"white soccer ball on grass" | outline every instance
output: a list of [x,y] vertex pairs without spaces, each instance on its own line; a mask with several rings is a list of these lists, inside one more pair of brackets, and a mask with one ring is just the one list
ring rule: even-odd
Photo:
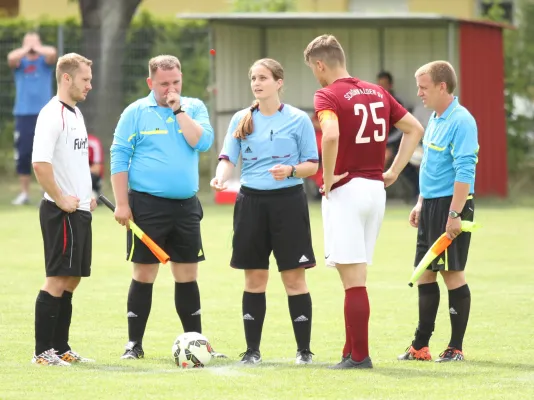
[[211,353],[212,349],[208,339],[200,333],[194,332],[190,332],[179,335],[174,342],[172,348],[172,354],[176,364],[181,368],[202,368],[210,363],[212,357]]

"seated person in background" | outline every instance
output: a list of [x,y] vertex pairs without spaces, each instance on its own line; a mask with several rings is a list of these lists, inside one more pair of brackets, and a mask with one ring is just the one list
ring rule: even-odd
[[101,194],[101,190],[103,174],[104,170],[103,165],[103,149],[102,144],[99,138],[91,134],[88,134],[89,150],[89,160],[92,183],[92,188],[94,197],[98,200],[99,195]]
[[[394,158],[398,150],[402,136],[402,132],[398,131],[394,126],[392,126],[388,136],[388,143],[386,149],[386,165],[388,165]],[[377,84],[389,92],[399,104],[405,107],[403,102],[396,94],[393,88],[394,79],[391,73],[387,71],[380,71],[377,76]]]
[[402,101],[396,94],[394,91],[393,86],[394,81],[393,78],[392,74],[387,71],[381,71],[377,76],[377,84],[386,90],[393,96],[396,101],[404,107],[405,107]]
[[[401,175],[409,182],[411,189],[411,195],[410,202],[414,199],[418,198],[419,194],[419,183],[418,164],[409,162],[401,173]],[[388,136],[388,141],[386,149],[386,167],[390,164],[397,154],[403,134],[399,130],[392,126]],[[377,84],[389,92],[395,99],[400,104],[405,107],[406,107],[402,100],[395,94],[393,87],[394,80],[392,74],[387,71],[381,71],[377,76]]]

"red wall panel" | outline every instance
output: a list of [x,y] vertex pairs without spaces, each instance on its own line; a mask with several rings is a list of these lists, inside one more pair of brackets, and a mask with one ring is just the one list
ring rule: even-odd
[[461,22],[459,30],[460,70],[459,75],[461,86],[460,101],[475,117],[478,127],[478,138],[480,146],[479,159],[477,167],[475,189],[476,193],[481,196],[495,195],[505,197],[508,191],[506,118],[504,106],[504,65],[502,27],[466,22]]

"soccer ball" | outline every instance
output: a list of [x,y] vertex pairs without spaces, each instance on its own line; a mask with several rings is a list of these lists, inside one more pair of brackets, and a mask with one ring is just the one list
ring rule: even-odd
[[176,365],[182,368],[201,368],[210,363],[212,357],[211,355],[212,349],[208,339],[204,336],[195,332],[188,332],[178,336],[174,342],[172,348],[172,354],[175,361]]

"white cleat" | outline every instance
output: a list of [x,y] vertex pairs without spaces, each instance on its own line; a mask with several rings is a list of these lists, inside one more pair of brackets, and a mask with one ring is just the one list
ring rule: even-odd
[[81,357],[79,354],[72,350],[70,350],[58,356],[62,361],[70,363],[70,364],[75,363],[93,363],[96,361],[95,360],[87,358]]
[[66,367],[70,366],[70,363],[66,362],[59,358],[54,349],[50,349],[38,355],[34,355],[31,362],[34,364],[44,365],[51,366],[59,366]]

